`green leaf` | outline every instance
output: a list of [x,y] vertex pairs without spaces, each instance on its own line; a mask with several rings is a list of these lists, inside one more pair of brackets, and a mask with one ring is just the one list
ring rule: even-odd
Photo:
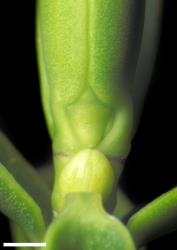
[[161,23],[163,8],[163,0],[146,0],[145,18],[142,37],[141,42],[141,47],[134,81],[133,90],[133,100],[135,107],[134,111],[136,126],[137,126],[142,106],[143,107],[142,103],[150,82],[154,66],[158,49],[159,39],[160,35]]
[[145,0],[138,1],[130,0],[100,0],[94,1],[72,0],[68,1],[62,0],[39,0],[37,3],[37,47],[41,77],[41,91],[43,104],[47,122],[53,143],[53,148],[56,153],[62,152],[71,154],[88,147],[100,149],[104,154],[112,156],[126,156],[129,150],[133,124],[132,117],[133,112],[131,102],[132,91],[130,91],[134,77],[140,47],[142,30],[144,22]]
[[45,226],[41,210],[35,202],[25,191],[16,181],[10,173],[6,169],[1,163],[0,165],[0,210],[9,218],[20,226],[32,241],[37,240],[41,240],[45,231]]
[[52,217],[51,201],[50,196],[50,192],[47,186],[43,181],[40,175],[35,170],[24,158],[11,143],[7,138],[1,131],[0,134],[0,161],[13,176],[18,183],[25,189],[25,191],[29,193],[41,208],[47,225],[50,221]]
[[162,195],[147,205],[132,216],[129,220],[127,225],[134,239],[137,246],[138,247],[142,246],[153,239],[154,239],[160,236],[171,232],[177,230],[177,187]]

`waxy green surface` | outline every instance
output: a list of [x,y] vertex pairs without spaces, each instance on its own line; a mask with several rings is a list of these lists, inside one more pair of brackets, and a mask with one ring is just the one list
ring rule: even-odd
[[18,184],[20,184],[23,189],[31,196],[38,205],[42,211],[46,224],[49,224],[52,218],[52,213],[50,193],[49,189],[39,173],[35,170],[31,164],[27,162],[27,161],[20,153],[4,134],[0,131],[0,161],[4,166],[10,173]]
[[156,238],[167,233],[177,230],[177,187],[176,187],[171,190],[163,194],[159,197],[145,206],[145,207],[141,209],[130,218],[127,226],[131,233],[134,239],[135,243],[137,247],[144,245],[151,240]]
[[19,225],[23,229],[30,239],[32,241],[41,241],[45,231],[45,225],[41,211],[37,204],[35,202],[15,180],[12,175],[8,172],[4,166],[0,162],[0,210],[13,221]]
[[94,193],[71,193],[66,196],[65,206],[63,210],[55,219],[48,229],[46,234],[45,239],[47,246],[46,250],[71,250],[69,249],[76,250],[136,250],[132,239],[128,231],[124,225],[119,221],[105,212],[102,205],[101,195]]
[[[177,229],[177,194],[175,189],[163,195],[139,211],[131,217],[126,228],[122,223],[106,213],[102,204],[109,194],[122,170],[121,161],[128,153],[133,130],[132,85],[136,71],[137,86],[141,85],[141,80],[150,68],[151,58],[144,65],[144,44],[147,38],[152,35],[148,48],[149,55],[154,54],[155,49],[152,49],[154,41],[153,35],[158,29],[158,23],[161,11],[161,0],[154,1],[114,0],[38,0],[37,13],[37,37],[39,61],[42,84],[41,89],[44,108],[50,134],[52,139],[56,169],[56,178],[53,196],[57,197],[53,205],[57,212],[53,221],[48,228],[45,238],[48,250],[62,249],[66,250],[135,250],[135,244],[139,247],[159,235]],[[4,141],[4,146],[0,154],[3,165],[0,165],[0,210],[13,221],[19,224],[20,228],[16,228],[14,235],[17,240],[28,239],[32,241],[41,241],[45,232],[45,227],[42,213],[43,211],[46,222],[50,222],[50,207],[47,203],[49,194],[45,187],[34,172],[10,145]],[[119,217],[125,216],[133,206],[125,195],[118,193],[118,199],[121,205],[114,213]],[[140,47],[141,36],[144,19],[145,2],[150,3],[146,9],[146,17],[153,11],[153,20],[157,21],[151,32],[143,31],[142,43]],[[35,179],[35,188],[39,187],[39,196],[29,184],[28,174]],[[120,168],[117,172],[110,163],[117,158]],[[145,28],[149,27],[150,18],[145,24]],[[136,68],[138,56],[140,58],[137,72]],[[137,102],[141,101],[141,90]],[[25,165],[23,170],[19,164]],[[1,135],[0,140],[5,140]],[[88,158],[88,152],[92,152]],[[44,196],[40,197],[44,190]],[[133,98],[137,97],[135,92]],[[35,201],[39,203],[39,207]]]
[[48,125],[53,142],[53,147],[55,152],[73,153],[85,148],[96,148],[108,155],[115,156],[126,155],[129,151],[132,128],[132,110],[129,92],[134,73],[133,69],[136,64],[139,49],[141,29],[143,24],[144,6],[144,1],[137,3],[132,0],[99,0],[95,1],[91,0],[39,0],[37,8],[37,37],[42,86],[42,97]]
[[[129,151],[133,126],[133,112],[130,91],[135,71],[139,50],[144,17],[145,1],[137,4],[134,0],[68,0],[39,0],[37,7],[37,40],[40,74],[41,72],[41,90],[44,109],[52,141],[53,147],[55,170],[55,183],[53,193],[53,208],[58,212],[62,206],[64,194],[74,191],[97,192],[101,194],[104,200],[111,197],[110,186],[113,190],[113,177],[101,180],[107,175],[107,169],[99,163],[99,156],[95,158],[95,169],[90,166],[84,163],[82,174],[85,181],[81,181],[79,157],[73,158],[81,151],[87,149],[97,149],[107,157],[112,158],[117,157],[119,166],[122,159],[126,157]],[[114,179],[117,181],[120,170],[114,173]],[[93,178],[94,174],[98,177],[100,171],[100,187],[97,183],[99,178]],[[72,165],[65,163],[73,157]],[[90,185],[86,185],[88,180],[92,181]]]

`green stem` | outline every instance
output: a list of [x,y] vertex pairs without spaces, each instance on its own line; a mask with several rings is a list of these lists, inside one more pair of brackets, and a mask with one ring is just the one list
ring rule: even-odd
[[135,241],[137,247],[143,246],[144,245],[153,239],[154,239],[160,236],[176,230],[177,230],[177,187],[162,195],[147,205],[132,216],[129,220],[127,225]]
[[26,192],[30,194],[40,207],[42,210],[45,220],[47,224],[49,223],[52,217],[52,213],[50,197],[50,192],[47,186],[43,181],[41,177],[35,170],[24,158],[11,143],[7,138],[1,131],[0,133],[0,161],[13,176],[18,183],[26,190]]
[[114,216],[120,219],[123,219],[128,213],[129,215],[129,211],[130,213],[134,207],[133,203],[132,203],[128,197],[124,192],[123,190],[119,188],[117,192],[117,201],[116,206],[113,213]]
[[[12,235],[14,242],[20,243],[25,242],[29,242],[29,240],[27,236],[25,235],[23,231],[18,225],[14,223],[10,223],[10,226]],[[16,250],[35,250],[34,248],[28,247],[20,247],[16,248]]]

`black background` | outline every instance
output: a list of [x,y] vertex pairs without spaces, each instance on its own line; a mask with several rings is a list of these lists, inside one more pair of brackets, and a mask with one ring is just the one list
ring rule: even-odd
[[[150,88],[146,100],[138,129],[132,144],[132,149],[127,161],[124,173],[121,179],[121,184],[128,193],[133,201],[140,206],[150,201],[162,193],[175,186],[177,182],[176,145],[176,103],[177,97],[175,85],[176,85],[176,39],[176,17],[177,9],[175,4],[176,0],[165,0],[163,15],[162,28],[159,50]],[[1,16],[1,67],[0,90],[0,126],[18,148],[31,163],[37,166],[48,159],[51,155],[50,148],[50,142],[45,124],[41,107],[39,89],[35,49],[35,33],[34,29],[35,1],[33,0],[27,1],[19,0],[17,1],[3,1],[0,6]],[[177,233],[174,233],[149,243],[149,249],[177,249]],[[0,214],[0,240],[8,242],[11,240],[6,218]]]

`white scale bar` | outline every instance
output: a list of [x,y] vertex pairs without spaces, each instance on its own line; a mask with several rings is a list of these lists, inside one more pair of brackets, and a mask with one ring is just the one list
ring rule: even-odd
[[23,242],[25,243],[3,243],[3,247],[46,247],[46,243],[45,242],[41,243],[27,243]]

